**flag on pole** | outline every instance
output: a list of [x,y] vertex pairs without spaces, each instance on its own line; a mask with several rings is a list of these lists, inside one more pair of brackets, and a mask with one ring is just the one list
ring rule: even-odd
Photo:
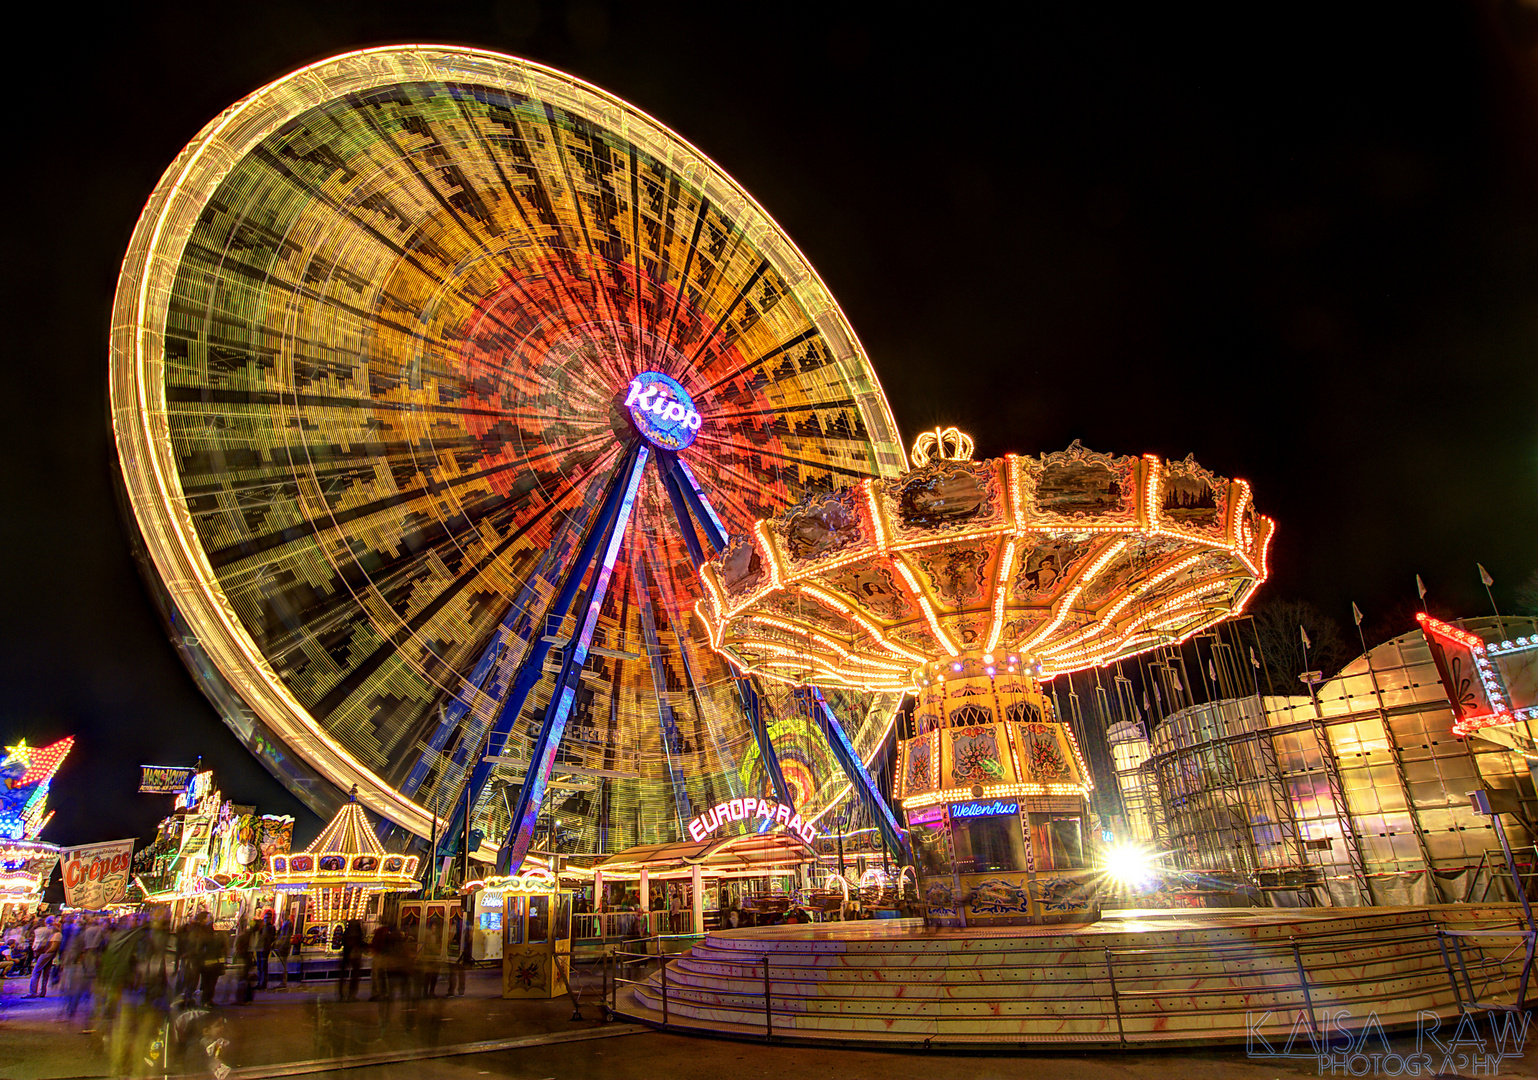
[[1363,619],[1363,614],[1354,602],[1352,604],[1352,613],[1355,624],[1359,627],[1361,626]]
[[1420,575],[1416,574],[1415,576],[1417,589],[1420,599],[1425,600],[1427,593],[1426,587]]
[[1148,690],[1145,688],[1142,695],[1142,706],[1145,711],[1149,710],[1151,706]]
[[1476,563],[1483,585],[1488,588],[1494,585],[1494,579],[1480,563]]
[[1177,674],[1171,671],[1171,678],[1174,689],[1177,693],[1184,693],[1184,688]]
[[1218,683],[1218,675],[1215,663],[1212,659],[1209,659],[1208,666],[1209,675],[1213,683]]
[[1257,658],[1253,645],[1249,649],[1249,657],[1253,668],[1260,669],[1261,665]]
[[1303,646],[1306,649],[1311,648],[1311,641],[1304,627],[1300,624],[1300,633]]

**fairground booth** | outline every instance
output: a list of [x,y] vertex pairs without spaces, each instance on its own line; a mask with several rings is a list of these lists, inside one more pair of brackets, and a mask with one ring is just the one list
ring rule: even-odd
[[39,835],[53,815],[46,806],[51,780],[75,742],[71,736],[46,747],[29,747],[24,740],[6,749],[6,756],[0,760],[0,925],[31,915],[42,901],[43,892],[60,857],[60,848],[39,840]]
[[294,819],[286,815],[259,815],[254,806],[237,804],[224,798],[211,772],[194,766],[141,766],[140,793],[173,796],[173,812],[161,821],[155,839],[134,857],[134,883],[144,904],[167,911],[173,926],[179,926],[206,910],[216,929],[233,930],[242,918],[254,922],[267,910],[281,910],[281,899],[268,874],[273,858],[286,855],[291,847]]
[[[733,909],[738,913],[738,925],[749,925],[785,912],[817,875],[818,857],[808,842],[816,831],[802,824],[797,831],[774,823],[779,806],[771,800],[736,799],[691,821],[691,832],[704,838],[665,844],[637,846],[608,857],[594,867],[594,896],[602,899],[603,911],[578,917],[595,925],[582,927],[581,935],[614,939],[647,937],[662,934],[699,934],[726,924]],[[735,822],[767,830],[709,836]]]

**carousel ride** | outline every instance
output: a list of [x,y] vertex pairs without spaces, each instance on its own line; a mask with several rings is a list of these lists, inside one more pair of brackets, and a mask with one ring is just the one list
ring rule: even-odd
[[1056,714],[1041,681],[1180,641],[1240,612],[1263,579],[1272,522],[1256,513],[1248,484],[1215,476],[1195,463],[1096,454],[1077,446],[1040,457],[972,462],[972,440],[954,428],[924,434],[913,448],[913,471],[809,497],[736,538],[703,572],[707,595],[697,609],[714,643],[739,669],[812,687],[842,686],[913,693],[917,706],[899,741],[894,790],[905,812],[923,900],[940,926],[1092,920],[1097,918],[1089,771],[1071,730]]
[[344,54],[293,73],[232,106],[188,144],[149,198],[124,261],[112,321],[110,388],[119,464],[147,567],[178,649],[231,728],[271,771],[323,818],[337,811],[354,784],[392,853],[435,844],[433,863],[466,849],[515,873],[529,849],[602,854],[677,839],[703,810],[743,797],[771,799],[815,821],[857,784],[874,799],[862,767],[889,732],[900,697],[889,691],[829,687],[837,734],[787,686],[734,671],[693,622],[698,566],[734,532],[810,494],[869,477],[897,477],[907,464],[888,407],[855,334],[805,258],[755,201],[701,153],[651,117],[591,85],[536,64],[474,49],[409,45]]
[[416,879],[418,857],[386,853],[352,792],[350,799],[303,852],[274,855],[269,862],[268,881],[279,892],[304,895],[307,909],[294,923],[317,928],[317,942],[334,938],[349,919],[361,918],[380,894],[417,891],[419,884]]

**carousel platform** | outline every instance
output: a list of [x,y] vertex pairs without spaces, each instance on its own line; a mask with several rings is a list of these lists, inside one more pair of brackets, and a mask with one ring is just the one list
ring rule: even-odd
[[1436,1013],[1448,1038],[1462,1010],[1513,1006],[1529,945],[1516,904],[1399,908],[1113,910],[1093,925],[929,930],[915,919],[722,930],[644,979],[619,985],[611,999],[617,1015],[679,1032],[749,1039],[967,1050],[1075,1043],[1111,1046],[1237,1042],[1260,1037],[1308,1055],[1320,1035],[1361,1030],[1375,1020],[1386,1030],[1434,1023],[1425,1013]]

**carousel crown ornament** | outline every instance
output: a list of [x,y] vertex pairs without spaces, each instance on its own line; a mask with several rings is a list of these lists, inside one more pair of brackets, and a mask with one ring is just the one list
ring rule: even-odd
[[914,443],[909,456],[914,468],[923,467],[933,458],[961,461],[971,460],[975,447],[973,438],[953,426],[946,428],[938,428],[920,434]]
[[1091,872],[1093,835],[1086,797],[1092,782],[1079,747],[1042,686],[1052,678],[1177,643],[1241,611],[1265,576],[1273,522],[1255,512],[1248,483],[1217,477],[1194,462],[1097,454],[1078,445],[1039,457],[971,461],[972,439],[954,428],[924,432],[912,448],[913,470],[812,496],[737,537],[702,570],[706,596],[696,607],[714,646],[742,670],[799,685],[908,691],[917,697],[914,716],[901,727],[894,794],[905,812],[920,887],[935,921],[958,924],[1085,921],[1098,917]]

